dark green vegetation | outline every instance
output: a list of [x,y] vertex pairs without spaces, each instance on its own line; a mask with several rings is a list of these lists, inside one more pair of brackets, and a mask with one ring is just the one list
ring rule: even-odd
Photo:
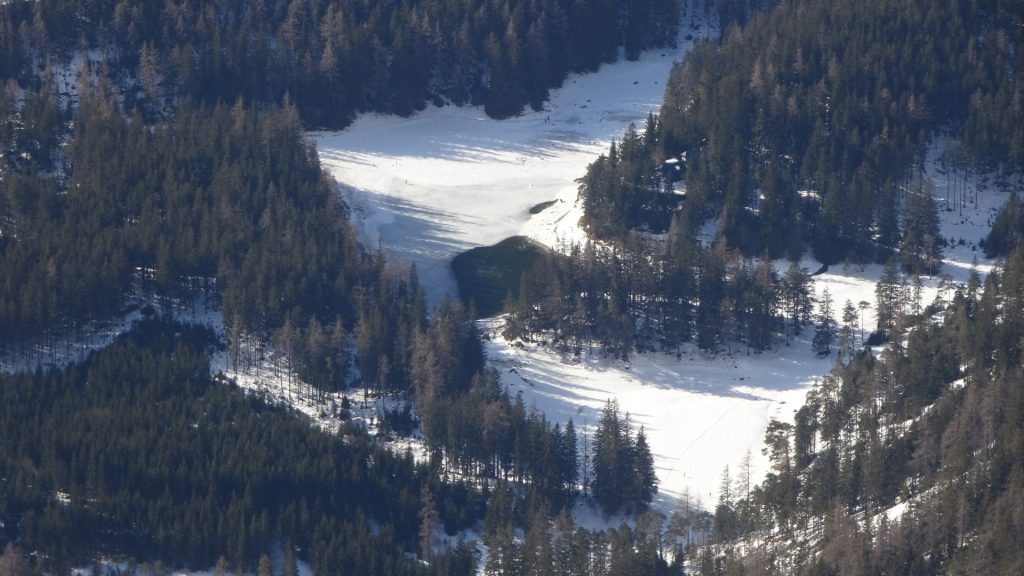
[[528,212],[532,215],[537,215],[558,202],[558,200],[552,200],[539,203],[530,208]]
[[104,0],[93,2],[44,1],[7,3],[0,14],[0,76],[25,80],[33,76],[32,59],[56,59],[83,48],[104,50],[119,85],[128,87],[130,107],[138,106],[149,118],[161,116],[166,102],[182,95],[208,103],[245,100],[280,104],[285,94],[291,94],[309,126],[344,127],[356,112],[373,110],[407,115],[431,102],[484,104],[487,113],[498,118],[517,114],[528,104],[539,110],[550,88],[559,86],[570,71],[590,71],[617,58],[620,46],[632,60],[645,48],[675,44],[679,20],[678,0],[592,1],[554,0],[308,0],[229,2],[206,0]]
[[1001,209],[993,222],[991,230],[983,243],[986,256],[991,257],[1006,257],[1012,248],[1017,245],[1024,236],[1024,206],[1021,202],[1020,196],[1015,191]]
[[[1024,111],[1011,100],[1024,90],[1019,52],[1024,14],[1018,4],[1001,1],[920,3],[903,0],[874,0],[853,5],[816,0],[775,3],[729,3],[720,6],[732,25],[718,42],[702,42],[673,70],[660,116],[650,116],[642,130],[630,125],[621,140],[590,165],[580,184],[584,226],[593,237],[614,246],[609,250],[581,247],[569,254],[576,261],[534,270],[533,292],[519,298],[509,336],[539,334],[578,351],[596,340],[608,352],[622,356],[633,350],[671,350],[692,339],[708,351],[738,342],[758,351],[772,346],[773,334],[790,334],[809,322],[811,313],[793,314],[800,306],[785,303],[787,289],[776,286],[760,261],[785,257],[796,260],[810,247],[819,261],[893,261],[911,275],[937,274],[943,247],[936,202],[923,177],[927,143],[953,128],[957,136],[946,139],[939,161],[950,191],[946,209],[961,209],[972,198],[965,180],[971,175],[994,170],[1003,187],[1024,173]],[[997,218],[985,248],[990,255],[1005,255],[1024,227],[1019,201],[1014,199]],[[696,233],[712,218],[717,225],[712,249]],[[817,337],[819,351],[830,349],[828,329]],[[663,238],[643,240],[644,232],[668,232]]]
[[677,199],[669,191],[670,182],[664,181],[657,169],[656,151],[660,141],[660,126],[656,117],[651,113],[641,134],[633,124],[628,127],[620,143],[613,142],[607,155],[603,155],[588,166],[587,173],[579,184],[584,214],[580,224],[595,238],[608,240],[625,238],[631,230],[641,228],[656,232],[664,232],[669,224],[672,210],[676,207]]
[[[360,109],[409,113],[432,99],[482,103],[494,117],[537,106],[569,70],[592,70],[625,46],[627,58],[675,36],[676,2],[562,1],[464,2],[44,0],[0,5],[0,190],[0,354],[79,342],[88,323],[118,314],[132,291],[221,302],[232,364],[243,372],[257,370],[268,343],[287,354],[287,380],[327,406],[326,393],[351,387],[414,398],[428,462],[389,454],[348,424],[337,437],[319,433],[298,417],[243,395],[209,375],[210,333],[153,321],[77,366],[0,378],[0,569],[19,573],[26,555],[55,573],[103,552],[205,568],[222,556],[235,567],[268,571],[261,557],[283,547],[326,574],[471,574],[475,563],[467,547],[441,548],[433,536],[473,526],[484,533],[490,574],[681,574],[682,547],[670,567],[665,550],[682,545],[695,522],[686,508],[669,523],[647,511],[630,527],[594,533],[572,527],[567,510],[582,497],[609,511],[642,511],[656,490],[646,440],[611,403],[593,437],[554,424],[507,393],[484,363],[482,342],[467,307],[452,301],[428,312],[415,276],[359,246],[300,126],[342,126]],[[773,424],[767,438],[773,473],[752,492],[723,490],[711,545],[693,552],[704,573],[1019,573],[1024,488],[1021,347],[1024,332],[1020,202],[1014,201],[998,216],[985,248],[1010,260],[981,287],[976,280],[934,308],[923,308],[902,273],[934,273],[943,239],[936,236],[935,207],[919,179],[923,146],[941,128],[954,128],[963,144],[943,151],[950,179],[993,167],[1009,175],[1022,164],[1020,5],[996,0],[728,1],[717,3],[726,33],[720,43],[704,43],[674,71],[663,114],[627,134],[583,179],[588,227],[609,245],[577,247],[569,260],[537,257],[529,273],[509,273],[511,335],[540,336],[577,353],[597,342],[610,356],[652,349],[672,351],[691,340],[712,351],[740,344],[759,351],[814,324],[815,349],[828,354],[835,337],[844,363],[816,389],[792,426]],[[809,245],[822,260],[888,261],[877,295],[882,355],[854,355],[856,311],[848,302],[838,323],[827,312],[812,319],[807,273],[794,267],[778,280],[768,264],[771,257],[798,255]],[[84,69],[76,101],[45,71],[83,48],[99,48],[108,61]],[[667,194],[660,162],[685,152],[686,201]],[[899,525],[862,523],[905,496],[917,503]],[[696,229],[717,216],[722,237],[710,247],[698,245]],[[505,247],[493,261],[523,261],[528,251]],[[635,230],[668,231],[657,246]],[[392,428],[409,429],[410,418],[398,414]]]
[[634,436],[628,414],[620,414],[617,401],[609,400],[604,409],[594,437],[594,480],[591,487],[596,501],[606,509],[614,512],[623,508],[629,511],[642,511],[652,499],[657,487],[653,458],[648,445],[643,427]]
[[[924,3],[911,0],[875,0],[853,3],[807,0],[782,2],[770,10],[754,11],[745,26],[729,28],[720,42],[700,42],[689,57],[673,70],[654,139],[648,129],[637,146],[632,136],[592,166],[581,190],[591,231],[597,236],[621,238],[627,230],[646,224],[657,229],[668,215],[650,203],[660,187],[655,170],[664,160],[686,152],[686,209],[675,215],[694,225],[716,216],[729,245],[747,254],[795,257],[809,247],[826,264],[849,259],[884,262],[893,253],[917,255],[920,260],[935,259],[944,242],[926,214],[935,210],[914,199],[925,195],[919,179],[926,144],[943,130],[955,127],[964,144],[943,150],[944,169],[957,178],[982,169],[1014,174],[1024,166],[1024,120],[1015,99],[1024,89],[1024,59],[1020,54],[1022,10],[1020,3],[1000,0],[962,0]],[[966,202],[963,194],[951,203]]]
[[[794,424],[771,424],[765,443],[774,467],[763,484],[745,497],[720,501],[716,515],[716,546],[708,548],[700,566],[702,574],[744,574],[754,567],[771,573],[802,574],[1016,574],[1024,567],[1020,544],[1024,534],[1024,381],[1024,246],[1016,245],[1003,267],[992,272],[981,286],[977,276],[927,313],[943,310],[938,322],[897,307],[892,338],[879,357],[864,353],[839,366],[810,393]],[[913,502],[898,521],[883,520],[885,510],[898,500]],[[781,543],[781,547],[759,545],[735,548],[730,544],[738,538]],[[777,536],[762,540],[771,530],[779,530]]]
[[[813,317],[813,283],[807,271],[793,264],[781,276],[766,259],[744,259],[735,251],[728,251],[723,241],[710,248],[692,242],[675,244],[674,249],[658,255],[653,242],[634,234],[619,248],[590,242],[570,247],[567,257],[541,259],[524,275],[518,297],[510,300],[504,334],[511,338],[542,339],[550,342],[557,348],[577,355],[596,346],[603,354],[625,359],[634,352],[660,351],[675,354],[689,341],[709,352],[731,350],[738,345],[749,351],[764,351],[781,341],[801,334],[808,327],[836,325],[832,314]],[[669,236],[684,233],[673,228]]]
[[474,304],[480,317],[489,317],[504,311],[504,307],[508,299],[517,297],[520,292],[522,277],[526,271],[537,265],[538,261],[553,258],[549,250],[526,237],[516,236],[507,239],[493,246],[474,248],[456,256],[451,265],[463,300]]
[[[374,444],[360,429],[344,425],[337,435],[321,432],[285,409],[273,408],[210,375],[208,351],[215,341],[210,330],[150,319],[82,363],[60,371],[0,377],[0,479],[1,544],[13,542],[46,555],[34,568],[61,571],[98,553],[162,559],[167,565],[200,568],[226,564],[251,571],[259,557],[283,545],[292,564],[297,549],[319,574],[472,574],[475,561],[466,547],[431,551],[435,529],[451,534],[482,521],[490,545],[506,546],[505,561],[551,563],[505,540],[519,526],[526,526],[551,549],[550,512],[572,503],[579,484],[577,437],[571,421],[564,431],[502,393],[492,372],[480,373],[462,395],[419,390],[432,457],[428,466]],[[634,472],[624,454],[644,464],[629,485],[637,491],[626,504],[636,508],[648,502],[654,489],[652,459],[641,432],[635,438],[618,414],[610,424],[601,423],[595,444],[594,486]],[[623,566],[668,566],[652,548],[633,550],[633,532],[623,528],[608,535],[576,529],[564,536]],[[456,473],[485,482],[482,490],[438,478]],[[599,500],[610,507],[622,506],[610,493]],[[430,566],[409,560],[418,552]],[[436,327],[449,315],[441,309]],[[443,340],[438,326],[429,335]],[[9,550],[11,563],[21,553]]]
[[150,320],[90,359],[65,371],[0,377],[0,478],[4,478],[0,512],[5,522],[0,541],[16,538],[21,547],[46,553],[48,570],[66,571],[64,561],[100,551],[127,553],[139,558],[160,558],[168,564],[206,568],[223,556],[235,567],[254,569],[256,556],[286,542],[300,550],[318,573],[413,574],[423,572],[395,552],[416,549],[420,491],[430,489],[430,475],[410,459],[373,446],[359,431],[344,429],[338,438],[316,430],[283,409],[273,408],[210,376],[206,351],[214,336],[206,330]]
[[[54,110],[48,121],[14,129],[29,110],[12,109],[2,121],[17,137],[40,143],[40,133],[56,131],[52,149],[37,149],[22,163],[8,156],[0,201],[0,264],[6,272],[0,281],[0,350],[31,344],[64,345],[81,335],[85,322],[105,319],[123,307],[126,293],[145,285],[167,294],[205,293],[223,302],[225,322],[236,344],[245,333],[257,342],[279,341],[288,352],[297,352],[297,370],[324,389],[336,388],[345,381],[344,340],[329,342],[325,334],[350,331],[364,317],[377,315],[391,325],[413,323],[425,314],[413,279],[386,271],[382,256],[364,252],[358,245],[344,209],[336,200],[311,147],[304,140],[294,108],[257,112],[240,105],[208,109],[183,103],[172,120],[150,127],[139,116],[124,117],[100,78],[99,86],[84,93],[72,118],[62,119],[58,97],[49,86],[35,97]],[[68,119],[75,128],[63,135]]]

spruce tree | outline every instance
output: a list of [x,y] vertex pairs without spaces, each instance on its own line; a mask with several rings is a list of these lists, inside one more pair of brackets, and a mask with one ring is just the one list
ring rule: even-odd
[[831,296],[827,287],[823,289],[816,320],[816,325],[812,345],[814,352],[820,356],[825,356],[831,353],[832,345],[835,339],[835,321],[833,317],[832,304]]
[[636,439],[635,446],[634,481],[636,486],[635,490],[638,498],[637,506],[645,506],[651,502],[658,489],[658,480],[655,472],[654,461],[646,436],[645,429],[641,426]]
[[903,314],[902,303],[903,299],[902,292],[903,279],[898,267],[894,258],[890,258],[886,263],[875,289],[876,299],[877,326],[879,330],[889,332],[895,327],[898,319]]

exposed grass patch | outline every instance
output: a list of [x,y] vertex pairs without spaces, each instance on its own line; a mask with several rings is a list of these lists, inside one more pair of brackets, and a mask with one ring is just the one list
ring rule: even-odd
[[550,257],[548,249],[523,236],[512,236],[492,246],[474,248],[458,255],[452,260],[452,269],[456,279],[461,298],[466,302],[474,301],[479,317],[488,317],[501,313],[507,294],[518,296],[522,276],[528,270],[541,258]]
[[558,202],[557,200],[549,200],[551,201],[542,202],[535,205],[529,209],[529,214],[534,215],[538,214]]

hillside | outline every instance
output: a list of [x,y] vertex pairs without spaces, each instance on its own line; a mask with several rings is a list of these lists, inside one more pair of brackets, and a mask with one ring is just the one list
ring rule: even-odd
[[996,574],[1021,572],[1024,342],[1024,127],[1021,3],[1009,0],[868,0],[854,4],[815,0],[252,0],[44,0],[0,3],[0,463],[0,574],[395,574],[423,576],[682,576],[686,574]]

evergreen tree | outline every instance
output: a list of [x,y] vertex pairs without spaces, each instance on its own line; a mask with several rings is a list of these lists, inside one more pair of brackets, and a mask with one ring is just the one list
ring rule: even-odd
[[835,322],[833,316],[831,296],[827,287],[824,288],[819,302],[819,306],[812,346],[817,355],[822,356],[831,354],[832,346],[836,337]]
[[894,329],[898,320],[903,313],[903,279],[895,260],[891,258],[887,261],[875,289],[876,297],[876,312],[878,329],[888,332]]
[[635,444],[634,483],[633,491],[636,493],[638,502],[642,505],[650,503],[658,490],[658,481],[655,470],[653,457],[646,438],[646,433],[642,425],[638,432]]
[[610,399],[606,402],[595,436],[594,444],[592,493],[596,501],[607,513],[615,513],[621,510],[636,511],[649,504],[657,490],[657,479],[654,471],[652,455],[642,428],[634,439],[632,433],[628,415],[620,415],[617,400]]
[[844,304],[842,311],[842,324],[839,330],[839,345],[841,358],[848,358],[852,357],[856,344],[856,324],[858,320],[857,310],[854,306],[851,300],[847,299]]
[[986,256],[990,258],[998,256],[1007,256],[1024,235],[1024,205],[1015,189],[997,214],[992,224],[992,228],[985,239],[983,244]]

